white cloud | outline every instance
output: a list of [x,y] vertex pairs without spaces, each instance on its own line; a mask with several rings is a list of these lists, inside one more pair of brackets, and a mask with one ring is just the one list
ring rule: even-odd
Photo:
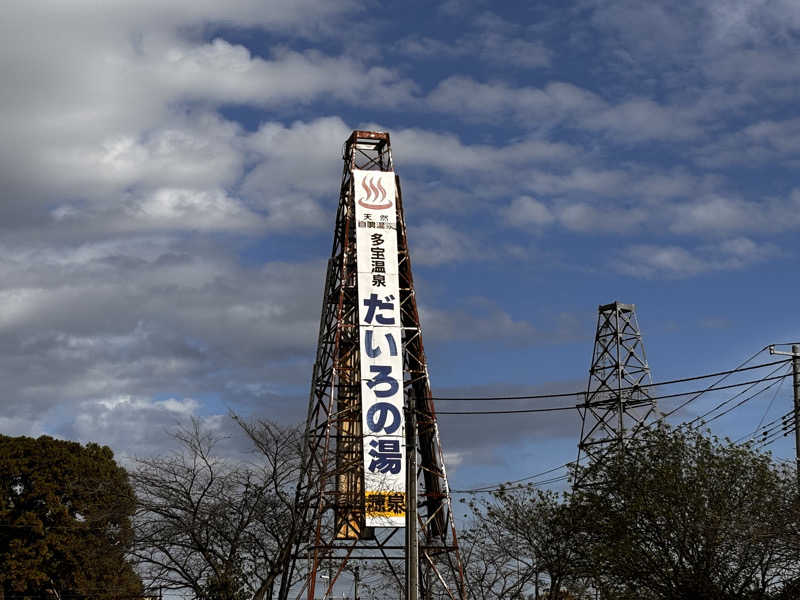
[[544,204],[529,196],[520,196],[512,200],[509,206],[502,210],[501,213],[506,222],[514,226],[523,227],[530,225],[538,226],[545,225],[552,223],[555,219],[550,209]]
[[[284,227],[293,224],[300,224],[318,227],[331,225],[337,200],[342,164],[340,159],[342,143],[350,135],[351,129],[340,117],[324,117],[308,122],[297,121],[287,126],[278,122],[268,122],[261,125],[257,131],[247,138],[247,148],[255,157],[255,165],[243,181],[242,192],[250,203],[266,210],[271,224]],[[329,201],[328,211],[323,211],[318,200],[321,196]]]
[[795,189],[785,197],[771,197],[758,202],[735,197],[719,195],[709,195],[696,200],[677,204],[672,207],[671,230],[677,233],[723,232],[737,231],[746,232],[778,232],[800,228],[800,189]]
[[702,130],[698,124],[691,108],[663,106],[647,98],[635,98],[586,116],[581,119],[581,125],[590,130],[603,131],[616,138],[631,143],[652,140],[686,140],[701,136]]
[[587,89],[563,82],[551,82],[541,87],[516,87],[504,82],[481,83],[465,76],[452,76],[440,82],[428,95],[427,101],[434,109],[464,115],[464,117],[490,121],[516,119],[527,129],[546,128],[561,124],[572,129],[603,133],[623,144],[640,143],[653,140],[668,141],[680,141],[698,138],[704,134],[700,121],[713,115],[716,107],[696,100],[688,104],[669,104],[659,103],[649,98],[635,96],[612,102]]
[[172,42],[168,45],[159,45],[149,50],[152,55],[149,67],[160,84],[158,88],[169,90],[175,98],[222,103],[242,103],[260,105],[272,105],[284,102],[307,102],[323,95],[358,104],[392,105],[410,102],[414,85],[411,81],[399,78],[393,71],[382,67],[369,66],[347,57],[329,57],[317,51],[296,52],[287,50],[277,51],[270,61],[252,56],[247,48],[217,38],[211,42],[200,46]]
[[[568,144],[551,142],[533,137],[512,141],[504,145],[468,144],[452,134],[415,128],[399,128],[391,130],[393,158],[403,181],[404,193],[415,200],[409,209],[419,206],[439,212],[447,211],[466,212],[475,209],[478,200],[497,196],[520,185],[524,176],[518,171],[533,164],[549,165],[572,160],[579,151]],[[332,221],[335,199],[331,194],[341,179],[340,149],[353,128],[338,117],[323,117],[309,121],[298,121],[288,125],[277,122],[266,122],[247,139],[247,147],[257,164],[247,175],[241,187],[248,204],[268,212],[268,223],[275,226],[301,223],[310,226],[328,227]],[[379,124],[355,124],[367,129],[386,129]],[[494,181],[503,188],[491,190]],[[319,202],[326,198],[326,210]]]
[[[385,60],[393,51],[371,39],[348,40],[335,30],[362,2],[246,0],[108,1],[75,0],[69,3],[16,2],[7,12],[1,49],[0,178],[0,362],[9,414],[0,424],[10,432],[39,433],[78,415],[61,430],[81,439],[155,447],[161,422],[218,411],[223,403],[251,406],[296,420],[306,403],[276,400],[304,396],[318,323],[323,261],[281,263],[266,256],[273,250],[291,252],[279,239],[254,239],[301,226],[312,236],[331,228],[341,174],[340,148],[354,125],[389,124],[409,217],[413,264],[434,266],[536,254],[524,240],[526,228],[647,234],[656,241],[622,251],[615,268],[639,277],[681,277],[750,267],[777,255],[776,249],[751,237],[754,232],[792,231],[800,226],[800,190],[757,201],[732,193],[736,182],[693,173],[689,168],[777,162],[790,167],[797,153],[797,123],[775,112],[756,117],[746,112],[768,93],[793,101],[792,84],[800,72],[791,41],[799,19],[791,1],[685,4],[622,2],[594,12],[595,25],[617,31],[612,51],[631,71],[594,72],[592,82],[535,82],[521,72],[576,58],[566,46],[552,53],[535,33],[551,26],[516,25],[489,13],[450,21],[472,24],[454,43],[393,30],[376,11],[362,12],[375,36],[406,36],[405,56],[446,53],[464,63],[475,60],[496,79],[478,79],[480,71],[415,70],[419,63]],[[426,310],[426,335],[441,341],[499,341],[516,345],[574,338],[584,331],[566,320],[540,327],[491,303],[468,303],[455,310]],[[658,146],[697,161],[684,169],[664,167],[656,151],[634,156],[629,145],[697,139],[700,150]],[[506,223],[520,227],[509,242],[493,243],[485,228]],[[739,236],[712,243],[683,245],[673,234],[706,235]],[[480,127],[447,132],[450,121],[481,121]],[[442,76],[426,98],[415,82]],[[739,132],[729,133],[721,114],[742,120]],[[763,91],[752,82],[781,80],[786,86]],[[308,254],[316,254],[319,239],[309,237]],[[241,126],[221,115],[245,114]]]
[[458,231],[451,226],[443,223],[427,222],[415,227],[413,233],[409,235],[409,244],[413,259],[413,264],[431,266],[440,265],[446,263],[460,262],[485,259],[493,253],[486,254],[477,246],[474,237]]
[[540,194],[553,195],[588,192],[605,196],[610,196],[630,189],[627,185],[632,179],[631,174],[621,169],[598,169],[583,167],[577,167],[566,170],[550,171],[534,171],[528,174],[526,182],[530,189]]
[[578,150],[568,144],[539,139],[533,137],[514,141],[501,145],[475,144],[466,144],[453,134],[413,128],[405,129],[401,128],[391,132],[393,155],[400,169],[404,166],[421,166],[461,173],[468,171],[484,172],[502,170],[537,163],[548,163],[567,160],[575,156]]
[[553,124],[571,115],[593,112],[604,107],[606,103],[595,94],[568,83],[552,82],[542,88],[528,87],[514,87],[502,82],[490,83],[481,83],[465,76],[452,76],[442,81],[432,90],[427,99],[428,103],[437,110],[456,112],[483,119],[494,120],[504,117],[524,117],[526,121],[534,125]]
[[594,0],[588,3],[592,10],[593,35],[602,34],[610,62],[622,77],[632,75],[644,77],[657,70],[668,75],[665,79],[673,90],[692,89],[700,80],[727,84],[726,94],[730,96],[743,89],[755,94],[770,93],[761,85],[767,82],[793,82],[797,77],[799,68],[789,41],[800,29],[800,11],[796,2],[789,0],[697,0],[678,3],[661,0],[644,3],[633,0],[621,0],[610,5],[600,0]]
[[128,135],[105,139],[99,146],[74,149],[71,155],[65,157],[65,168],[94,175],[96,185],[101,178],[118,188],[125,188],[133,185],[162,186],[204,186],[231,185],[238,179],[243,168],[244,158],[241,149],[241,132],[239,126],[212,114],[202,113],[197,115],[172,117],[169,123],[152,131],[142,132],[136,137]]
[[761,44],[770,38],[783,37],[800,27],[800,8],[797,3],[790,0],[716,0],[707,4],[713,43],[726,47],[750,44]]
[[464,307],[452,307],[446,310],[438,309],[426,306],[422,306],[420,317],[424,332],[427,340],[439,342],[448,341],[472,341],[491,342],[515,345],[525,345],[534,343],[550,336],[537,330],[530,322],[522,319],[516,319],[508,313],[484,299],[473,299]]
[[169,432],[187,424],[191,418],[198,418],[205,427],[213,427],[218,420],[212,417],[201,419],[198,414],[200,404],[192,398],[157,400],[148,397],[127,395],[116,395],[80,402],[75,408],[74,418],[62,425],[62,432],[68,434],[70,438],[86,442],[92,441],[111,446],[122,453],[118,460],[125,460],[128,455],[150,455],[169,450],[174,444]]
[[135,221],[151,221],[154,227],[165,228],[206,229],[224,229],[245,230],[250,227],[258,227],[259,217],[244,207],[237,201],[227,196],[220,189],[211,191],[167,188],[161,188],[153,194],[134,203],[127,210]]
[[640,206],[626,206],[609,203],[605,205],[594,205],[583,202],[577,202],[563,204],[557,207],[556,212],[559,222],[569,230],[584,232],[620,232],[629,231],[646,223],[650,218],[650,214],[646,207]]
[[447,41],[425,36],[411,36],[397,42],[393,49],[401,54],[418,59],[458,59],[467,58],[480,60],[495,65],[512,66],[531,69],[550,67],[553,54],[542,42],[527,40],[523,38],[494,31],[483,31],[465,35],[456,41]]
[[697,163],[704,167],[716,167],[732,165],[740,165],[751,168],[762,167],[765,163],[796,167],[800,162],[800,119],[796,118],[781,121],[765,120],[750,124],[737,131],[726,133],[710,143],[698,149],[695,154]]
[[631,246],[622,251],[612,265],[618,272],[628,275],[645,278],[686,278],[710,272],[745,269],[777,255],[777,250],[772,244],[760,244],[748,238],[741,237],[728,239],[718,243],[699,246],[690,250],[680,246],[643,244]]
[[150,231],[186,230],[191,231],[235,231],[243,233],[262,230],[268,225],[266,219],[248,208],[239,200],[228,196],[223,190],[211,189],[161,188],[145,194],[125,194],[118,202],[87,207],[62,204],[52,211],[53,218],[60,226],[73,224],[88,225],[103,232],[134,233],[140,234]]
[[444,461],[447,468],[452,474],[457,467],[463,463],[465,456],[465,452],[444,452]]
[[[0,297],[0,367],[6,374],[6,408],[33,426],[55,411],[68,411],[79,402],[120,398],[149,398],[166,392],[184,398],[216,394],[232,403],[249,402],[254,393],[229,387],[229,382],[272,382],[274,393],[257,395],[261,402],[270,401],[306,377],[317,328],[323,264],[285,264],[276,262],[250,267],[238,266],[235,257],[217,247],[155,238],[56,247],[30,245],[3,247],[0,269],[3,286]],[[290,411],[292,420],[298,418],[299,404]]]
[[[0,221],[4,227],[40,225],[52,215],[71,218],[70,227],[92,229],[89,217],[110,219],[123,195],[131,209],[143,218],[127,218],[128,228],[150,229],[153,221],[146,216],[169,205],[203,205],[199,220],[177,218],[180,210],[171,210],[173,229],[185,221],[186,229],[233,229],[240,223],[251,229],[258,224],[258,205],[243,206],[235,191],[252,158],[248,153],[247,134],[238,126],[214,113],[222,105],[242,103],[260,107],[298,104],[321,98],[356,104],[410,102],[414,84],[388,69],[345,56],[329,56],[314,50],[300,52],[274,47],[268,57],[255,56],[245,47],[219,37],[205,43],[192,34],[198,26],[217,22],[279,30],[283,33],[332,26],[339,15],[354,8],[354,3],[337,3],[337,7],[307,0],[296,3],[233,1],[222,10],[216,2],[174,3],[158,8],[120,0],[104,9],[87,3],[73,3],[68,10],[53,6],[44,17],[37,3],[22,4],[6,14],[11,23],[1,43],[0,69],[4,77],[0,123],[6,133],[0,141]],[[262,225],[282,226],[269,215]]]

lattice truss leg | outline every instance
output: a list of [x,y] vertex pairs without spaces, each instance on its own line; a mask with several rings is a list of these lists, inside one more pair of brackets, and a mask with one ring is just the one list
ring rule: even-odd
[[626,441],[632,439],[641,428],[646,426],[655,413],[655,404],[646,389],[639,386],[652,383],[649,367],[647,363],[634,305],[615,302],[610,304],[599,306],[597,328],[585,404],[579,406],[582,424],[578,458],[579,463],[583,457],[590,462],[600,460],[612,450],[624,448]]
[[[384,573],[398,588],[387,591],[386,598],[399,598],[405,591],[405,561],[408,553],[406,528],[365,527],[363,446],[361,404],[358,291],[353,170],[393,171],[389,133],[354,131],[344,145],[344,166],[331,256],[327,269],[316,359],[314,366],[306,427],[303,474],[297,490],[296,545],[287,560],[279,597],[314,599],[317,588],[331,595],[336,578],[362,561]],[[420,593],[421,598],[464,598],[463,570],[460,560],[448,486],[431,393],[411,270],[399,181],[397,177],[397,238],[404,375],[403,382],[406,423],[417,421],[416,431],[407,438],[413,440],[417,455],[417,523]]]

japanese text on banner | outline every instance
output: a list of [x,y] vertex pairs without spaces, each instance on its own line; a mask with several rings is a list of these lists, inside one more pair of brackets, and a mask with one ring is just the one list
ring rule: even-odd
[[366,171],[354,170],[355,204],[361,374],[362,419],[364,457],[366,526],[401,527],[405,524],[406,499],[405,486],[405,431],[403,409],[403,374],[397,245],[396,192],[394,172]]

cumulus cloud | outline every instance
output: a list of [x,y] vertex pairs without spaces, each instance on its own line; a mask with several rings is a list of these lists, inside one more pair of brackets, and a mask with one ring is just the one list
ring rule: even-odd
[[88,226],[108,232],[143,234],[148,231],[182,230],[189,231],[233,231],[244,233],[263,230],[268,223],[263,216],[251,210],[238,199],[228,196],[222,189],[159,188],[149,193],[133,193],[123,195],[117,203],[90,206],[62,204],[53,209],[51,214],[56,226]]
[[580,131],[601,132],[622,145],[638,144],[650,141],[685,141],[702,137],[705,133],[703,125],[718,112],[718,106],[696,99],[691,102],[670,104],[656,101],[650,98],[635,96],[615,101],[605,99],[593,91],[563,82],[551,82],[541,87],[522,86],[516,87],[504,82],[480,82],[465,76],[452,76],[438,83],[428,96],[427,101],[433,109],[461,113],[466,118],[490,121],[517,119],[525,129],[551,128],[559,125]]
[[533,163],[549,163],[571,159],[580,151],[569,144],[532,137],[497,145],[481,144],[467,144],[451,133],[425,130],[414,128],[401,128],[392,132],[393,153],[401,168],[405,165],[431,167],[461,173],[465,171],[489,171],[512,168]]
[[737,196],[710,195],[691,201],[676,204],[673,208],[671,229],[678,233],[717,232],[777,232],[797,229],[800,225],[800,189],[794,189],[786,197],[770,197],[759,201],[747,200]]
[[[0,143],[0,208],[2,227],[38,226],[51,215],[71,215],[74,228],[84,214],[84,228],[101,213],[110,219],[118,196],[127,195],[145,216],[154,206],[203,204],[202,228],[213,228],[211,211],[219,215],[221,230],[231,230],[240,214],[249,228],[259,221],[251,211],[258,206],[237,206],[236,189],[252,162],[247,135],[239,125],[215,113],[223,105],[279,106],[326,98],[354,104],[408,102],[414,85],[390,70],[346,56],[330,56],[314,50],[296,51],[275,46],[268,56],[254,56],[249,49],[218,36],[206,42],[186,33],[198,25],[216,21],[288,32],[331,22],[354,7],[349,2],[332,7],[308,1],[255,3],[244,0],[230,3],[229,11],[203,1],[176,12],[173,4],[153,13],[140,3],[118,2],[106,11],[80,2],[66,11],[53,6],[46,19],[39,19],[40,7],[30,3],[8,12],[12,23],[4,39],[0,67],[7,82],[1,93],[4,107],[0,119],[7,134]],[[149,218],[131,219],[129,225],[149,229]],[[187,218],[186,229],[197,229],[198,222]],[[359,94],[359,89],[371,89],[370,95]],[[270,216],[263,224],[277,224]]]
[[479,341],[485,343],[493,342],[514,346],[524,346],[536,344],[572,341],[583,338],[586,333],[584,329],[585,323],[572,314],[561,312],[543,326],[536,326],[528,320],[515,317],[487,298],[481,297],[472,297],[446,310],[427,305],[421,307],[421,322],[423,323],[426,339],[437,343],[459,341]]
[[645,278],[683,278],[716,271],[740,270],[752,266],[777,255],[779,251],[771,244],[760,244],[748,238],[740,237],[728,239],[718,243],[699,246],[691,250],[680,246],[643,244],[630,246],[622,251],[612,265],[618,272],[628,275]]
[[611,136],[631,142],[641,142],[651,140],[685,140],[695,138],[701,135],[702,129],[697,122],[692,110],[684,107],[663,106],[649,99],[635,98],[617,105],[608,107],[600,111],[586,116],[581,119],[582,126],[590,130],[604,131]]
[[[792,58],[793,52],[785,43],[800,29],[800,13],[796,3],[789,0],[766,1],[760,0],[735,0],[691,1],[678,4],[662,0],[647,3],[625,0],[610,5],[599,0],[592,0],[588,5],[592,12],[592,24],[598,31],[610,34],[605,37],[607,56],[616,66],[616,72],[620,77],[643,76],[653,69],[669,69],[671,84],[677,88],[685,84],[696,85],[700,79],[729,85],[728,93],[741,88],[758,95],[769,91],[757,88],[765,82],[788,83],[796,79],[798,72],[797,61]],[[659,23],[657,28],[652,28],[651,23]]]
[[127,467],[135,467],[135,458],[168,454],[179,451],[180,444],[175,436],[196,426],[216,440],[214,451],[217,455],[240,461],[250,461],[254,459],[254,449],[249,439],[236,421],[229,414],[223,413],[210,414],[200,401],[190,398],[169,397],[162,400],[139,396],[119,395],[79,403],[74,409],[74,419],[58,428],[57,435],[83,442],[92,441],[108,445],[116,450],[116,459]]
[[[551,165],[574,159],[580,151],[569,144],[528,137],[503,144],[467,143],[451,133],[417,128],[397,128],[390,130],[394,161],[402,180],[407,212],[413,215],[416,210],[463,213],[490,208],[485,200],[495,198],[519,185],[525,179],[519,170],[531,165]],[[341,178],[341,163],[335,159],[352,128],[339,117],[321,117],[310,121],[296,121],[288,125],[273,121],[265,122],[246,141],[246,146],[256,164],[243,180],[240,190],[250,205],[266,211],[268,223],[276,227],[296,222],[311,226],[328,226],[333,214],[323,212],[320,202],[322,198],[332,207],[334,200],[331,193]],[[380,123],[354,124],[365,129],[386,130]]]
[[760,167],[766,164],[779,165],[795,168],[800,161],[800,119],[788,119],[782,121],[764,120],[749,124],[737,131],[729,132],[720,136],[712,142],[696,150],[695,155],[697,163],[704,167],[722,167],[732,165],[739,165],[751,168]]
[[[271,263],[246,268],[217,248],[179,243],[166,237],[147,240],[93,243],[70,248],[4,248],[0,266],[4,284],[0,297],[0,363],[6,374],[6,403],[12,413],[37,422],[56,412],[63,415],[84,402],[105,402],[114,398],[150,398],[167,393],[180,398],[213,396],[229,406],[250,406],[257,401],[275,405],[275,411],[298,418],[301,411],[282,409],[275,399],[298,393],[293,386],[307,379],[316,334],[323,265]],[[272,381],[273,389],[254,388],[246,383]]]
[[409,245],[413,256],[414,264],[430,266],[440,265],[444,263],[462,262],[472,260],[480,260],[488,257],[483,255],[474,237],[458,231],[451,226],[443,223],[427,222],[414,228],[413,235],[409,235]]
[[740,232],[752,234],[795,230],[800,224],[797,219],[800,191],[794,189],[785,196],[750,200],[734,194],[726,195],[719,178],[712,176],[698,177],[680,170],[669,173],[658,173],[634,166],[627,169],[599,171],[580,167],[568,172],[550,171],[532,171],[526,181],[530,190],[536,192],[537,197],[519,196],[500,209],[499,214],[505,223],[522,228],[533,225],[538,227],[559,226],[571,231],[592,233],[663,232],[666,228],[670,233],[703,235],[710,233]]
[[[541,24],[525,28],[487,12],[459,20],[451,12],[463,2],[446,2],[450,20],[471,21],[467,32],[453,40],[377,27],[368,53],[337,32],[345,18],[363,9],[362,2],[208,0],[19,3],[7,12],[0,62],[5,84],[0,88],[0,231],[0,369],[6,374],[4,432],[37,434],[47,431],[132,449],[157,447],[161,425],[199,416],[218,429],[228,406],[292,422],[302,418],[318,324],[324,256],[341,178],[341,146],[353,127],[390,129],[398,172],[402,176],[414,268],[532,257],[528,232],[547,237],[555,227],[575,233],[647,233],[649,244],[624,247],[614,268],[637,277],[681,277],[748,268],[778,254],[754,235],[800,228],[800,191],[778,190],[766,199],[735,193],[727,172],[702,175],[695,168],[778,162],[791,167],[797,151],[796,120],[767,114],[754,118],[746,112],[764,96],[754,81],[793,82],[799,72],[790,44],[770,43],[796,32],[797,12],[789,2],[668,5],[664,3],[584,3],[598,31],[616,31],[597,43],[625,64],[601,89],[587,80],[547,81],[545,70],[562,58],[540,38]],[[542,325],[490,301],[468,301],[446,312],[434,304],[423,308],[426,340],[436,343],[492,341],[519,349],[527,344],[582,339],[586,325],[566,314]],[[417,70],[418,63],[384,60],[388,56],[421,60],[434,55],[460,64],[477,59],[480,70]],[[291,262],[274,258],[290,252],[282,243],[301,227],[307,234],[291,242],[316,259]],[[520,438],[531,430],[508,421],[486,443]],[[463,424],[454,458],[470,462],[465,440],[477,436],[477,425]],[[639,148],[662,148],[654,142],[674,142],[668,163]],[[737,119],[736,131],[717,117],[728,110]],[[712,243],[684,242],[711,233],[722,236]],[[794,92],[776,87],[771,93],[791,99]],[[495,232],[515,239],[498,245]],[[566,417],[553,431],[567,431]],[[655,63],[660,79],[647,75]]]
[[646,207],[638,206],[629,207],[618,205],[601,206],[580,202],[563,204],[557,208],[558,220],[569,230],[583,232],[624,232],[643,225],[649,220],[650,215]]
[[556,219],[551,210],[543,203],[529,196],[520,196],[512,200],[509,206],[503,209],[501,213],[506,222],[512,225],[523,227],[530,225],[538,226],[550,224]]
[[393,50],[401,54],[420,59],[440,58],[455,59],[477,59],[493,65],[507,67],[511,66],[532,69],[550,67],[553,54],[531,31],[527,31],[520,25],[504,19],[490,11],[485,11],[472,20],[470,31],[463,32],[456,40],[447,40],[421,35],[408,36],[395,43]]
[[[410,80],[402,79],[390,69],[366,65],[347,57],[331,57],[316,51],[299,52],[279,49],[270,60],[254,57],[246,47],[218,38],[202,46],[172,43],[151,49],[153,56],[150,68],[160,84],[159,89],[170,90],[175,97],[221,103],[243,103],[269,106],[289,101],[307,102],[324,94],[339,99],[360,104],[401,104],[409,102],[415,86]],[[370,94],[362,94],[363,89],[370,89]]]
[[605,102],[594,93],[568,83],[556,82],[551,83],[542,88],[530,87],[515,87],[503,82],[482,83],[468,77],[460,76],[452,76],[438,83],[428,96],[427,101],[434,109],[446,111],[459,111],[467,116],[483,119],[494,120],[503,117],[523,117],[532,124],[539,122],[555,123],[569,116],[591,113],[605,106]]

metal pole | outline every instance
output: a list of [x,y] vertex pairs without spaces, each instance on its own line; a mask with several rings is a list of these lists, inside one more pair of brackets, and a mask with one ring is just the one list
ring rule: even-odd
[[[323,600],[328,600],[329,597],[327,592],[330,587],[333,580],[333,568],[332,559],[329,559],[328,564],[328,578],[327,576],[328,582],[325,588],[326,590],[324,595]],[[331,589],[331,598],[333,595],[334,591]]]
[[794,413],[795,446],[796,454],[796,473],[798,489],[800,489],[800,392],[800,345],[794,344],[790,353],[775,350],[774,344],[769,346],[770,355],[784,355],[792,357],[793,377]]
[[406,530],[406,600],[418,600],[418,564],[417,507],[417,488],[416,411],[413,405],[413,399],[409,399],[409,407],[407,423],[407,487]]
[[614,313],[615,325],[614,323],[616,339],[615,341],[616,347],[617,392],[618,408],[618,445],[621,456],[624,446],[624,418],[625,406],[622,395],[623,379],[623,371],[621,361],[621,339],[619,322],[620,320],[620,308],[619,304],[615,302]]
[[792,345],[792,352],[793,381],[794,401],[795,437],[796,461],[796,473],[798,484],[798,488],[800,488],[800,396],[800,345]]
[[354,569],[354,600],[359,600],[359,566],[357,565]]

